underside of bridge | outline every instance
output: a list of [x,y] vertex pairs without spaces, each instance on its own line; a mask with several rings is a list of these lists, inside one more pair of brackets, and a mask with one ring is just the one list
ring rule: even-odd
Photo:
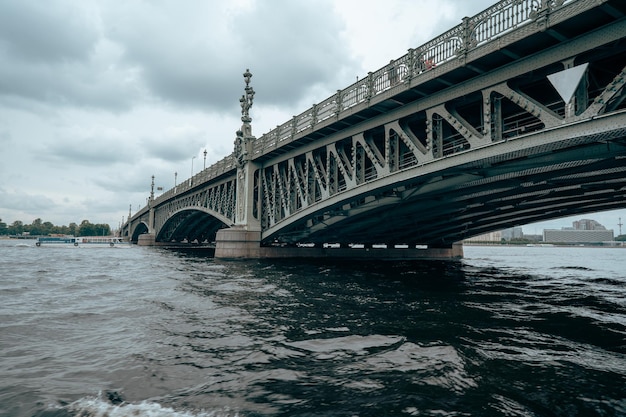
[[159,233],[156,237],[156,242],[172,242],[205,243],[214,242],[217,231],[225,227],[225,223],[205,211],[198,209],[188,209],[180,211],[171,217],[165,225],[161,229]]
[[147,225],[144,223],[139,223],[137,227],[133,230],[133,232],[132,236],[129,236],[129,240],[134,243],[137,243],[140,235],[148,233],[149,230]]
[[[265,242],[312,243],[337,242],[347,246],[352,243],[375,244],[425,244],[431,247],[448,247],[454,242],[491,231],[551,219],[624,207],[626,200],[626,130],[622,128],[602,137],[577,137],[551,145],[538,145],[531,156],[526,152],[514,152],[481,159],[429,174],[419,175],[393,185],[377,187],[372,183],[370,192],[363,192],[357,197],[323,210],[267,238]],[[578,144],[564,149],[565,142]],[[537,137],[536,142],[542,142],[541,137]]]

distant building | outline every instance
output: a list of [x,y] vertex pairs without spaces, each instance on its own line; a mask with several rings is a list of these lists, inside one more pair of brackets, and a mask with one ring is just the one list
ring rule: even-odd
[[573,222],[573,227],[558,229],[545,229],[543,232],[543,241],[553,243],[579,244],[588,243],[598,243],[614,241],[614,234],[613,230],[608,230],[601,224],[594,220],[585,219]]
[[523,239],[534,242],[541,242],[543,239],[543,235],[541,234],[524,234],[523,237]]
[[502,233],[499,231],[495,231],[497,232],[492,232],[466,239],[466,241],[471,242],[500,242],[502,239]]
[[582,220],[574,221],[573,224],[573,229],[578,230],[606,230],[606,228],[601,224],[594,220],[588,219],[580,219]]
[[573,244],[578,243],[598,243],[612,241],[614,240],[614,235],[613,230],[569,230],[563,229],[559,230],[551,229],[545,229],[543,232],[543,241],[553,243],[569,243]]
[[524,237],[523,231],[522,227],[514,227],[512,228],[506,229],[501,231],[501,236],[503,240],[510,241],[516,239],[523,239]]

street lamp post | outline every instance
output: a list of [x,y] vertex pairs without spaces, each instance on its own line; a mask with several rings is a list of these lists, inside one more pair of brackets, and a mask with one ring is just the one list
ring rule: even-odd
[[192,184],[193,172],[193,162],[196,156],[193,156],[191,160],[191,172],[190,181],[190,185]]
[[[249,114],[249,110],[253,104],[253,100],[255,93],[254,89],[249,85],[252,75],[248,68],[244,74],[243,74],[246,85],[244,89],[245,93],[240,99],[240,103],[242,110],[242,116],[241,120],[244,122],[244,126],[249,127],[250,123],[252,120]],[[250,136],[251,132],[246,135],[247,132],[243,132],[245,136]]]
[[154,189],[155,181],[154,183],[155,177],[156,176],[152,175],[151,178],[152,179],[151,184],[150,201],[153,201],[154,199]]
[[175,172],[174,175],[175,179],[175,183],[174,185],[176,188],[177,184],[177,172]]
[[255,139],[252,133],[250,110],[253,104],[255,92],[250,83],[253,74],[247,69],[243,75],[245,83],[244,93],[240,99],[242,128],[236,132],[235,147],[235,152],[237,168],[236,197],[235,205],[236,209],[235,220],[235,225],[242,226],[248,231],[260,232],[260,222],[255,217],[255,199],[254,172],[258,168],[258,164],[252,159],[252,151]]
[[205,149],[203,153],[204,155],[204,161],[203,170],[206,169],[206,162],[207,150]]

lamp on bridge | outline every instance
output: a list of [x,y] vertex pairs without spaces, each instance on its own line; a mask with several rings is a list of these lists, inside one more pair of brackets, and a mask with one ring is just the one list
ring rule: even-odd
[[153,174],[151,177],[151,188],[150,197],[150,201],[153,201],[154,199],[154,189],[155,181],[154,183],[155,177]]
[[242,110],[242,115],[241,119],[243,123],[242,129],[245,137],[251,136],[251,128],[250,123],[252,120],[249,114],[249,110],[253,104],[253,100],[255,93],[254,89],[249,85],[252,75],[248,68],[243,75],[246,84],[245,89],[244,87],[245,92],[240,99],[240,103]]
[[[253,146],[256,139],[252,134],[251,127],[251,119],[249,111],[252,106],[255,93],[254,89],[250,85],[252,74],[247,68],[243,75],[245,83],[244,94],[240,97],[242,127],[236,133],[234,155],[236,159],[237,173],[235,211],[235,220],[234,224],[247,232],[253,231],[256,233],[261,231],[260,223],[255,216],[256,207],[254,202],[256,201],[255,191],[254,174],[255,170],[259,168],[259,164],[252,160]],[[255,235],[253,241],[260,237]],[[249,235],[243,239],[250,240]]]
[[196,156],[194,156],[196,155],[192,156],[191,163],[191,170],[190,181],[190,185],[192,185],[193,171],[193,162]]
[[205,149],[203,153],[204,155],[204,159],[203,170],[206,169],[206,162],[207,150]]

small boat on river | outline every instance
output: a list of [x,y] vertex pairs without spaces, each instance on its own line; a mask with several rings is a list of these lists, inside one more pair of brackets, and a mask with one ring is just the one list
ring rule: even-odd
[[125,241],[120,237],[108,236],[85,236],[81,237],[67,236],[55,236],[51,237],[38,237],[35,244],[38,247],[46,246],[47,247],[82,247],[86,248],[107,247],[127,248],[130,247],[130,243]]

